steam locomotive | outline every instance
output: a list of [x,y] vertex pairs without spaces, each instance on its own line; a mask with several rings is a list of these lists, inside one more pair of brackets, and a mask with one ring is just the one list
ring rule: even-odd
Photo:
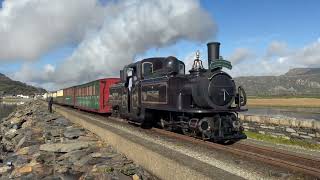
[[127,65],[120,72],[120,82],[111,85],[109,89],[109,102],[113,116],[119,116],[141,124],[145,127],[149,127],[156,124],[167,130],[183,132],[181,133],[192,136],[200,137],[205,140],[224,143],[237,141],[246,138],[238,117],[238,112],[247,111],[244,107],[247,101],[245,92],[242,87],[236,87],[235,83],[231,76],[222,70],[222,68],[232,68],[231,63],[223,58],[219,55],[220,43],[216,42],[207,43],[208,51],[208,69],[204,68],[202,62],[198,51],[189,75],[185,73],[185,64],[181,61],[174,57],[161,57],[149,58]]

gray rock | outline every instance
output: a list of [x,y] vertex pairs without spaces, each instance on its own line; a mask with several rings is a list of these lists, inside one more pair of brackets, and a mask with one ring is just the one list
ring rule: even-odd
[[59,118],[54,120],[54,124],[62,126],[66,126],[70,125],[70,122],[64,118],[62,117]]
[[72,139],[77,138],[80,136],[84,135],[85,132],[81,129],[77,128],[71,128],[67,129],[64,133],[64,137]]
[[301,131],[300,131],[296,132],[301,135],[307,135],[309,133]]
[[312,137],[305,135],[301,135],[299,136],[305,139],[312,139]]
[[9,131],[5,133],[5,136],[10,139],[14,138],[17,134],[18,134],[16,129],[10,129]]
[[85,165],[93,158],[90,156],[85,156],[83,157],[79,160],[74,163],[75,166],[80,166],[80,167]]
[[58,160],[63,160],[67,159],[71,162],[73,163],[77,161],[82,157],[87,155],[87,151],[85,150],[75,150],[77,151],[72,151],[65,154],[59,157]]
[[69,152],[82,149],[88,148],[92,143],[90,142],[76,142],[72,143],[61,143],[45,144],[41,145],[40,148],[41,151],[58,152]]
[[271,126],[267,126],[261,125],[260,127],[264,129],[276,130],[275,129],[275,127]]
[[16,146],[16,148],[15,146],[17,152],[18,148],[19,150],[21,146],[22,146],[26,139],[25,135],[24,137],[20,139],[20,140]]
[[297,133],[291,133],[291,136],[299,137],[299,134]]
[[13,166],[21,166],[26,164],[30,162],[30,158],[26,156],[18,156],[16,160],[13,164],[15,165]]
[[288,127],[286,128],[286,132],[292,133],[296,133],[297,132],[293,129]]
[[10,121],[13,126],[17,126],[17,130],[19,128],[21,128],[22,124],[27,121],[26,120],[25,118],[17,118],[15,117],[10,120],[12,121]]
[[13,152],[15,148],[15,146],[11,141],[6,139],[7,138],[3,138],[1,143],[2,147],[2,150],[5,152]]
[[315,138],[316,136],[316,134],[308,133],[308,136]]
[[0,175],[7,173],[10,169],[11,170],[12,167],[8,166],[2,166],[4,167],[0,167]]

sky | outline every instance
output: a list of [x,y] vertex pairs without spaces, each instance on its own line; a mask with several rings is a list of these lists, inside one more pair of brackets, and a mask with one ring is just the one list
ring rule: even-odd
[[148,57],[159,56],[175,56],[186,63],[187,69],[191,66],[197,49],[201,54],[201,58],[206,66],[207,60],[206,42],[217,41],[221,43],[221,55],[226,59],[232,62],[233,68],[229,73],[233,76],[244,76],[279,75],[287,72],[290,68],[307,67],[320,67],[320,24],[318,20],[320,16],[320,1],[277,0],[240,0],[236,1],[228,0],[171,0],[126,0],[122,1],[114,0],[54,0],[0,0],[0,73],[4,73],[13,79],[21,81],[50,90],[54,90],[104,77],[117,77],[120,69],[125,65]]

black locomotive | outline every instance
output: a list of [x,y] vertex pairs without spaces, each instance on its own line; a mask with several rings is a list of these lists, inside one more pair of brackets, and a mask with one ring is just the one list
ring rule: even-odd
[[204,69],[198,53],[191,70],[189,74],[185,74],[185,64],[181,61],[174,57],[160,57],[144,59],[126,66],[120,72],[121,82],[111,86],[110,91],[109,102],[112,106],[112,114],[136,122],[140,123],[144,126],[149,126],[157,124],[166,129],[175,131],[179,131],[185,134],[216,142],[234,142],[238,140],[246,138],[238,117],[238,112],[248,110],[241,107],[246,105],[246,98],[245,91],[240,87],[236,88],[235,83],[231,76],[222,70],[223,67],[227,68],[231,68],[231,62],[222,59],[219,55],[219,51],[220,43],[217,42],[207,43],[208,49],[208,69]]

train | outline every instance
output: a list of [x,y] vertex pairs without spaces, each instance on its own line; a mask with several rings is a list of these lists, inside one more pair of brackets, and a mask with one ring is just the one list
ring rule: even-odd
[[207,44],[208,62],[208,69],[204,67],[198,50],[191,69],[186,74],[185,63],[173,56],[165,57],[157,57],[147,58],[127,65],[121,70],[119,78],[109,78],[101,79],[84,84],[67,88],[48,94],[48,97],[53,98],[53,102],[57,104],[64,105],[87,111],[94,112],[127,119],[128,121],[140,124],[144,128],[150,128],[156,126],[167,130],[176,132],[214,142],[221,143],[233,143],[247,138],[238,116],[239,112],[247,111],[246,105],[247,99],[245,91],[241,86],[237,87],[231,76],[223,70],[223,68],[232,69],[231,62],[224,59],[220,54],[220,42],[211,42]]

